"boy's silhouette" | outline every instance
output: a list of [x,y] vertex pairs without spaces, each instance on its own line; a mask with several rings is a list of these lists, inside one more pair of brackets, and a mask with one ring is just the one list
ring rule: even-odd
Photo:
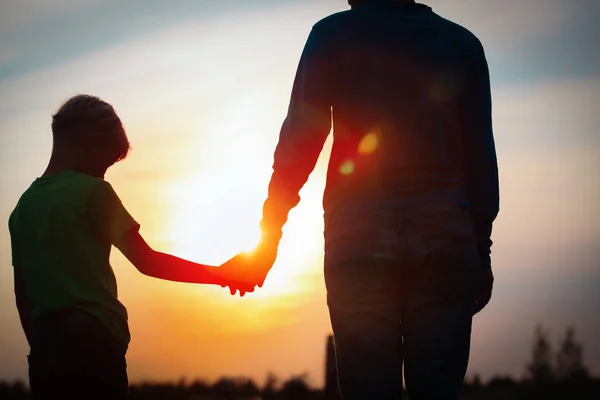
[[111,105],[94,96],[78,95],[64,103],[52,120],[53,146],[50,162],[44,174],[33,182],[21,197],[9,220],[12,248],[16,302],[24,331],[31,348],[29,363],[31,393],[34,399],[123,399],[127,397],[128,389],[125,355],[130,338],[126,308],[118,301],[116,280],[109,262],[111,247],[116,246],[140,272],[152,277],[181,282],[227,285],[232,283],[228,277],[237,272],[230,268],[219,268],[198,264],[155,251],[145,242],[139,232],[139,225],[128,212],[104,176],[110,166],[126,157],[130,146],[120,119]]

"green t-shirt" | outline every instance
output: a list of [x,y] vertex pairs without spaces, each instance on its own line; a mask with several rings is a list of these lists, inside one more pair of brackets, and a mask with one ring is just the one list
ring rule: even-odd
[[21,197],[9,220],[14,268],[22,268],[26,303],[31,326],[38,317],[54,312],[73,308],[85,311],[97,317],[126,348],[130,339],[126,308],[118,301],[116,280],[109,262],[111,247],[127,232],[139,229],[139,225],[129,214],[108,182],[91,176],[70,171],[63,171],[57,174],[36,179]]

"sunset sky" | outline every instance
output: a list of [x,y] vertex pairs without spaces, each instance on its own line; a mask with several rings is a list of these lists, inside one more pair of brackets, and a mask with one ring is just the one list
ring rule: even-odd
[[[107,178],[142,227],[141,232],[153,248],[204,263],[220,264],[240,250],[253,246],[271,169],[272,155],[286,111],[298,59],[313,24],[326,15],[349,8],[344,0],[229,0],[225,1],[181,0],[3,0],[0,4],[0,220],[6,222],[21,193],[44,171],[51,149],[50,114],[68,97],[78,93],[96,94],[114,105],[124,123],[134,149],[128,158],[108,171]],[[536,322],[546,325],[554,344],[572,324],[584,346],[585,361],[594,374],[600,374],[600,62],[600,3],[596,0],[430,0],[433,10],[471,29],[485,45],[492,77],[495,131],[501,179],[501,211],[494,228],[493,266],[496,277],[495,294],[488,308],[475,318],[469,374],[522,376]],[[226,289],[165,282],[143,276],[115,250],[111,259],[119,284],[120,298],[129,310],[132,339],[128,355],[129,379],[177,380],[181,377],[214,379],[222,375],[251,377],[262,383],[269,370],[283,378],[306,372],[312,385],[323,385],[325,341],[330,329],[322,271],[322,195],[326,163],[331,145],[329,141],[287,224],[276,265],[261,290],[243,298],[231,297]],[[19,322],[14,300],[8,228],[0,229],[0,380],[26,379],[28,348]]]

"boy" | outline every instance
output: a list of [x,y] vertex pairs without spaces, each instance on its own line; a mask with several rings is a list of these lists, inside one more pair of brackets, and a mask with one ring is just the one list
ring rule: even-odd
[[130,148],[122,123],[111,105],[94,96],[78,95],[64,103],[52,119],[53,148],[48,167],[42,176],[34,181],[20,199],[9,220],[13,259],[16,302],[23,328],[31,349],[28,357],[31,392],[34,399],[127,399],[128,388],[125,355],[130,338],[125,307],[118,301],[116,281],[109,260],[111,245],[116,246],[139,271],[149,276],[173,281],[230,286],[233,295],[239,285],[241,295],[254,288],[236,283],[228,277],[235,276],[236,262],[220,268],[197,264],[152,250],[139,233],[139,225],[129,214],[108,182],[102,180],[108,167],[125,158]]

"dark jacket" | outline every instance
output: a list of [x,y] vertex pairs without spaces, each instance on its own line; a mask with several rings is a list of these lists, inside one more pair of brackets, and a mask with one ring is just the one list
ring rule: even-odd
[[489,266],[492,224],[499,210],[498,170],[492,128],[490,83],[487,63],[481,42],[468,30],[434,13],[431,8],[421,4],[394,2],[390,0],[367,0],[360,7],[326,17],[313,27],[301,58],[293,88],[289,109],[274,156],[273,173],[263,211],[263,227],[278,232],[287,219],[288,212],[299,202],[298,194],[314,167],[333,123],[334,140],[323,203],[326,215],[339,207],[390,201],[400,205],[433,204],[454,204],[468,207],[473,218],[480,254],[485,265]]

